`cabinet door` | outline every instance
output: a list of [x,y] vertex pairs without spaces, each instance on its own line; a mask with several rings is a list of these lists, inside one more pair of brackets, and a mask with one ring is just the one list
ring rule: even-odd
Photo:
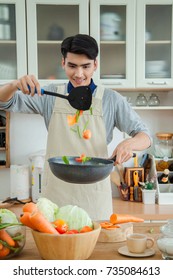
[[33,74],[37,76],[39,80],[47,80],[49,79],[62,80],[66,79],[65,73],[62,69],[61,64],[61,58],[62,58],[60,50],[61,43],[64,38],[70,36],[80,33],[84,33],[88,34],[89,30],[89,20],[88,7],[89,3],[88,0],[27,0],[27,20],[28,42],[28,66],[29,74]]
[[172,54],[173,44],[172,30],[173,22],[173,0],[141,0],[137,2],[137,58],[136,79],[137,77],[136,85],[137,87],[164,88],[172,88],[173,78],[172,68],[173,66],[173,52]]
[[135,87],[135,15],[136,17],[135,8],[135,0],[106,0],[108,1],[100,0],[90,0],[90,16],[91,28],[90,32],[92,36],[96,39],[99,45],[100,51],[98,59],[99,59],[99,66],[95,75],[97,82],[107,86],[113,88]]
[[25,1],[21,0],[0,0],[0,79],[2,83],[8,80],[16,79],[18,77],[27,73],[26,50],[26,29],[25,20],[26,22],[25,15]]

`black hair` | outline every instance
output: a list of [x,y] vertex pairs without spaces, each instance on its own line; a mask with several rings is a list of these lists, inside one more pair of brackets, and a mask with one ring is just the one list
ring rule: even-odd
[[68,37],[65,39],[63,41],[61,45],[61,52],[64,58],[64,60],[67,56],[67,54],[68,52],[76,54],[84,54],[90,59],[95,60],[98,54],[98,45],[95,39],[92,37],[88,35],[84,34],[76,34],[78,35]]

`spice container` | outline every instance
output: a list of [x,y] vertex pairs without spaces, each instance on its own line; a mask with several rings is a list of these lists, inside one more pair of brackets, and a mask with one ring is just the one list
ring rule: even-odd
[[155,93],[152,93],[148,101],[148,106],[159,106],[160,105],[160,101],[158,97]]
[[136,106],[147,106],[147,100],[145,96],[143,95],[145,94],[140,93],[137,97],[135,102]]
[[154,153],[155,157],[162,158],[171,158],[173,154],[173,134],[171,133],[156,133],[156,135],[154,141]]
[[163,226],[160,228],[161,234],[157,240],[157,245],[162,254],[162,258],[166,260],[173,260],[173,220],[168,220],[168,223]]

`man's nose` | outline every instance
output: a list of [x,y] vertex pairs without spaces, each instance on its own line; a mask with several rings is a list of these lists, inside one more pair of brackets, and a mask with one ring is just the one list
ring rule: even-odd
[[81,68],[77,68],[75,72],[75,76],[77,77],[81,77],[83,74],[83,69]]

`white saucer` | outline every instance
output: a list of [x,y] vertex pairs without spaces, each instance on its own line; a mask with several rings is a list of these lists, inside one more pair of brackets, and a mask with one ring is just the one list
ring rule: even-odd
[[151,256],[155,254],[155,250],[153,248],[147,249],[146,250],[144,253],[133,253],[129,252],[127,246],[124,246],[118,249],[118,251],[119,253],[126,256],[135,257],[146,257]]

